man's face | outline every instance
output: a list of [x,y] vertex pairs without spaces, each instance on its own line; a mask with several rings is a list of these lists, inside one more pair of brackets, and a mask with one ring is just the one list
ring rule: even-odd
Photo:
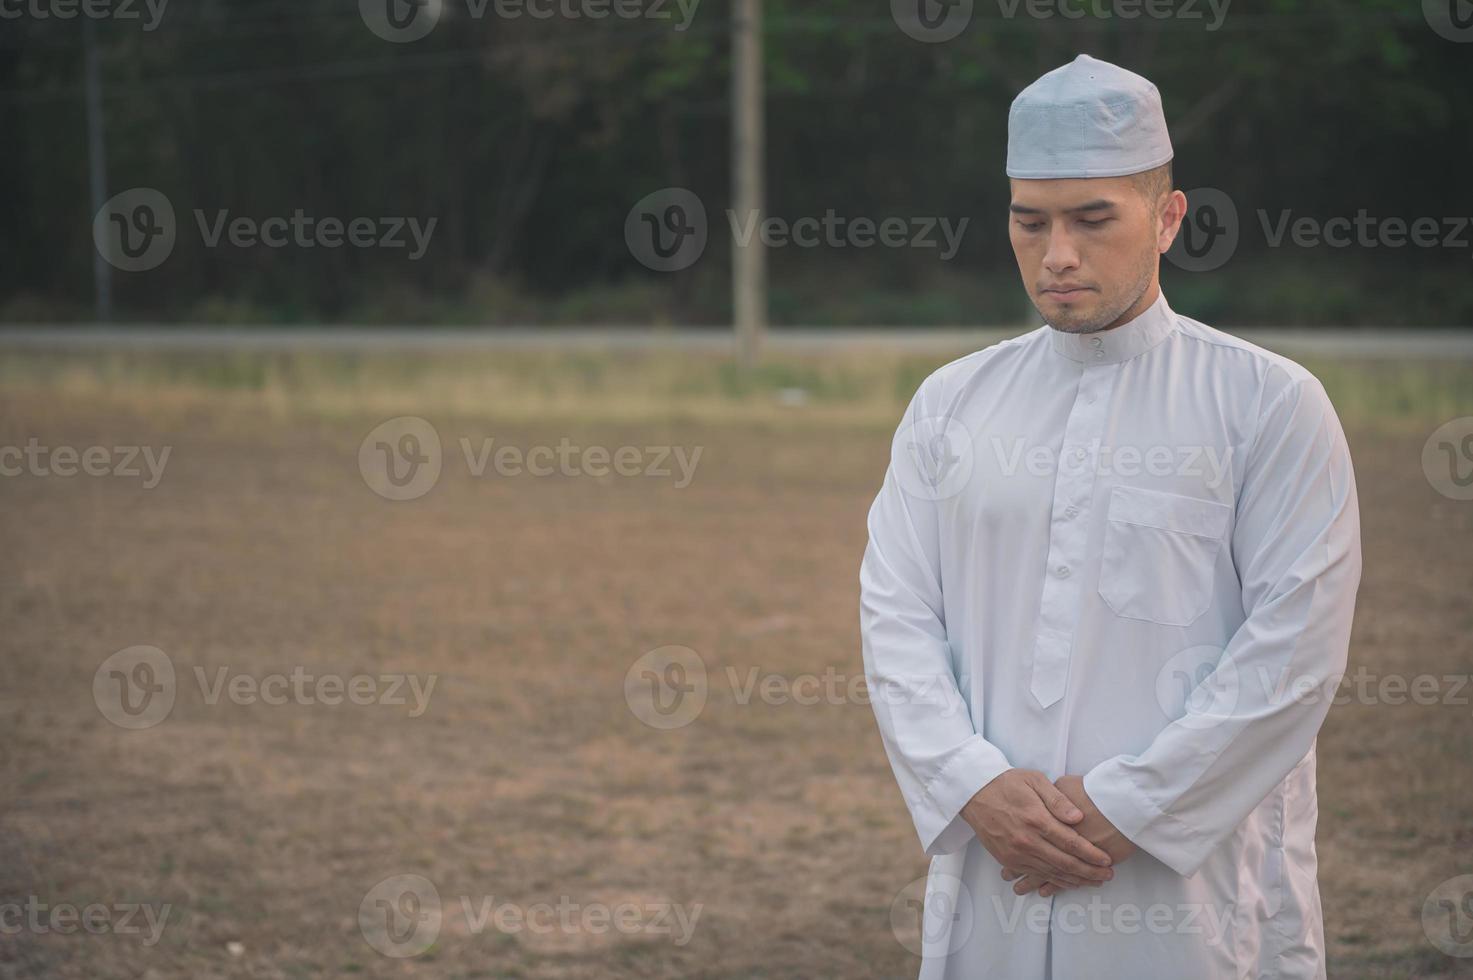
[[1173,190],[1158,217],[1130,176],[1106,178],[1068,179],[1011,179],[1010,239],[1026,290],[1038,311],[1053,328],[1072,333],[1088,333],[1111,327],[1141,311],[1134,308],[1156,280],[1160,256],[1170,245],[1185,209],[1185,196]]

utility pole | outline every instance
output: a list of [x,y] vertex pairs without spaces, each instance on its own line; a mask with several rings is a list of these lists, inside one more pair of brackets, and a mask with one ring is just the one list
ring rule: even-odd
[[[762,0],[733,0],[732,83],[732,154],[734,210],[742,222],[754,215],[760,224],[764,207],[764,97],[762,22]],[[750,368],[756,361],[767,323],[766,257],[760,234],[753,234],[743,246],[733,238],[733,308],[738,349],[742,365]]]
[[[95,218],[103,206],[106,186],[106,156],[100,85],[100,70],[96,36],[95,17],[83,16],[86,115],[88,132],[89,184],[91,215]],[[96,321],[103,323],[110,322],[112,317],[111,268],[99,249],[94,246],[92,261]]]

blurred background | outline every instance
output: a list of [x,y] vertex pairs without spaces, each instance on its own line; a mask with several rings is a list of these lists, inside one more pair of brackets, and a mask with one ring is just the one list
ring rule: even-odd
[[[89,166],[102,165],[104,199],[135,187],[154,188],[173,204],[178,233],[170,256],[146,274],[113,277],[113,316],[121,322],[423,324],[730,324],[733,17],[727,0],[432,0],[323,3],[310,0],[107,0],[108,17],[37,15],[33,8],[67,0],[13,0],[0,43],[0,122],[9,138],[0,173],[7,232],[0,244],[0,321],[67,322],[94,318],[93,241],[84,233],[102,204],[89,191]],[[1466,6],[1453,1],[1181,0],[1154,8],[1122,2],[870,3],[768,0],[760,26],[766,95],[765,213],[791,221],[803,216],[942,218],[971,223],[952,257],[926,247],[789,246],[771,266],[771,320],[784,325],[1014,324],[1031,315],[1014,277],[1004,226],[1006,112],[1014,94],[1043,72],[1085,51],[1144,72],[1160,87],[1175,146],[1178,187],[1219,189],[1235,203],[1241,235],[1234,257],[1204,276],[1168,266],[1169,293],[1206,322],[1239,325],[1466,325],[1473,315],[1465,278],[1473,252],[1473,230],[1444,246],[1443,219],[1473,214],[1467,167],[1473,144]],[[411,217],[437,222],[423,254],[397,247],[209,247],[194,212],[260,221],[301,211],[312,220]],[[676,272],[651,272],[633,257],[622,233],[627,213],[649,193],[687,187],[705,204],[712,233],[701,259]],[[1435,218],[1437,245],[1390,244],[1352,233],[1345,245],[1272,243],[1284,221],[1354,218],[1362,209],[1371,220]],[[96,58],[95,140],[89,144],[87,51]],[[384,11],[400,9],[407,28],[395,29]]]
[[995,0],[412,0],[0,0],[0,642],[0,977],[901,977],[917,972],[924,858],[886,762],[863,687],[856,602],[866,519],[902,408],[938,365],[1036,325],[1006,239],[1005,126],[1010,99],[1037,76],[1086,52],[1147,75],[1161,90],[1190,212],[1161,276],[1176,311],[1300,359],[1324,381],[1351,440],[1361,498],[1365,564],[1348,680],[1321,736],[1319,854],[1331,977],[1473,976],[1473,606],[1473,190],[1473,7],[1464,0]]

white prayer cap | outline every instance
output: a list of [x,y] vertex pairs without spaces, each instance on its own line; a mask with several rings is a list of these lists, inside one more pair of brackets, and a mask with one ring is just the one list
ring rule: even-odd
[[1006,172],[1009,177],[1029,179],[1112,177],[1147,171],[1172,160],[1173,154],[1158,90],[1148,79],[1114,65],[1082,53],[1073,61],[1043,75],[1014,98],[1009,115]]

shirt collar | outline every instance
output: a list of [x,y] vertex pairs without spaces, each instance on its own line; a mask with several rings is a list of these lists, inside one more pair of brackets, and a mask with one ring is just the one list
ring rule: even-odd
[[1052,346],[1056,352],[1087,365],[1120,363],[1135,357],[1157,346],[1177,330],[1177,323],[1162,290],[1152,305],[1128,322],[1111,329],[1082,334],[1065,332],[1050,327]]

